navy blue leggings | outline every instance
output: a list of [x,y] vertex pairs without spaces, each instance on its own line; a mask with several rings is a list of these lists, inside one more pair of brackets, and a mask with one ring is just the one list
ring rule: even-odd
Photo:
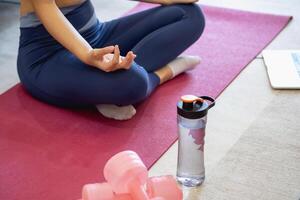
[[[59,106],[70,107],[77,107],[101,104],[107,104],[126,105],[138,103],[146,98],[159,84],[159,77],[153,72],[162,67],[174,59],[197,40],[203,32],[204,26],[204,17],[198,5],[194,4],[177,4],[168,6],[161,6],[107,22],[99,22],[81,34],[90,44],[94,48],[100,48],[105,46],[118,44],[120,48],[122,57],[131,49],[137,56],[137,57],[129,70],[120,70],[113,72],[107,73],[83,63],[75,56],[70,52],[64,48],[49,35],[42,25],[34,28],[21,28],[20,43],[18,61],[18,70],[21,82],[30,94],[45,102]],[[86,1],[80,7],[65,16],[78,31],[88,20],[94,11],[90,1]]]

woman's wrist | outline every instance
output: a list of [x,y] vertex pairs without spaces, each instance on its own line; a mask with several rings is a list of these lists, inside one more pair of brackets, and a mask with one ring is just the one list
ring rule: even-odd
[[76,56],[84,63],[86,64],[90,64],[90,55],[92,54],[93,50],[93,48],[91,47],[85,47],[83,48],[78,52]]

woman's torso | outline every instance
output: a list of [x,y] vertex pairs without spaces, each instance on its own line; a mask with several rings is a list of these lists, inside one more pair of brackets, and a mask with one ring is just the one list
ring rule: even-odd
[[[26,9],[26,12],[23,12],[24,15],[20,17],[20,30],[19,45],[17,65],[19,74],[22,81],[29,77],[34,78],[39,72],[42,67],[51,59],[55,59],[61,55],[56,53],[61,52],[70,53],[66,49],[49,34],[45,27],[39,24],[37,16],[30,9]],[[93,47],[97,45],[101,46],[106,32],[104,29],[105,25],[97,19],[94,10],[94,8],[90,0],[76,0],[74,5],[68,4],[58,4],[61,11],[68,9],[71,7],[76,7],[66,14],[65,17],[90,45]],[[64,2],[70,2],[69,0]],[[25,1],[27,0],[20,0]]]
[[[33,0],[21,0],[20,13],[21,16],[23,16],[29,13],[35,12],[34,11],[34,9],[32,3]],[[85,0],[55,0],[56,3],[58,7],[66,7],[76,5],[81,3]]]

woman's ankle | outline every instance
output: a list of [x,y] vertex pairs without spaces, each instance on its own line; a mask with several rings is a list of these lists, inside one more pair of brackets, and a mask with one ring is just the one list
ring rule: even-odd
[[173,75],[172,71],[168,65],[165,66],[154,72],[159,78],[160,80],[160,85],[171,79],[172,79]]

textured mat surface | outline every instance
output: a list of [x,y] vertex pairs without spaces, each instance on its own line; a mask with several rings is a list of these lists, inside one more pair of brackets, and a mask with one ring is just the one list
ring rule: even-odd
[[[102,173],[103,165],[109,157],[118,152],[126,149],[130,149],[138,152],[149,168],[168,148],[176,139],[176,101],[182,94],[191,93],[202,95],[209,95],[217,97],[252,59],[283,29],[291,17],[269,15],[212,7],[203,7],[207,20],[206,30],[202,38],[186,52],[199,55],[203,58],[203,63],[193,72],[181,76],[159,88],[151,97],[137,108],[138,112],[134,119],[126,122],[118,122],[104,119],[94,110],[79,111],[56,108],[37,101],[26,94],[19,84],[0,96],[0,196],[9,199],[75,199],[80,196],[82,184],[103,180]],[[147,4],[139,4],[131,13],[151,7]]]

